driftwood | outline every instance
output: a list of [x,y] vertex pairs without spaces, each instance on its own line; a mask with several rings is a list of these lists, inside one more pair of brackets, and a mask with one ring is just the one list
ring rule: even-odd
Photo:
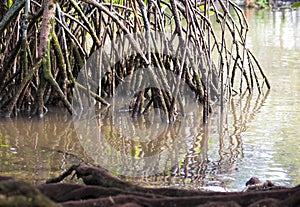
[[[51,199],[55,205],[67,207],[102,206],[135,207],[145,206],[150,207],[183,206],[194,207],[240,207],[244,206],[251,207],[258,206],[279,207],[288,206],[295,207],[300,206],[300,185],[293,188],[269,188],[268,186],[259,191],[239,192],[211,192],[195,190],[189,190],[169,188],[147,188],[138,186],[121,180],[111,175],[106,171],[100,167],[95,167],[83,163],[73,166],[59,177],[48,180],[47,183],[40,185],[28,191],[38,192],[45,197]],[[74,172],[73,176],[81,178],[86,185],[62,183],[59,182],[68,176]],[[0,206],[1,206],[3,190],[3,182],[11,181],[3,178],[0,182]],[[260,184],[262,182],[252,183],[248,183],[251,179],[247,182],[249,187]]]
[[269,180],[262,182],[256,177],[251,177],[246,183],[246,187],[243,191],[243,192],[258,191],[275,190],[283,189],[287,189],[289,187],[281,186],[277,186]]

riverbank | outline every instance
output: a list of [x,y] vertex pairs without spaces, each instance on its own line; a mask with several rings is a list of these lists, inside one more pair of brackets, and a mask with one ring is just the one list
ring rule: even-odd
[[[144,188],[121,180],[111,175],[101,168],[87,165],[83,163],[70,168],[58,177],[48,180],[47,183],[34,186],[10,177],[0,177],[0,206],[20,206],[61,207],[78,207],[93,206],[138,207],[146,206],[149,207],[167,207],[171,206],[206,207],[220,206],[227,207],[238,207],[245,206],[249,207],[260,206],[278,207],[287,206],[300,206],[300,185],[292,188],[282,187],[264,188],[258,191],[242,192],[210,192],[195,190],[189,190],[169,188]],[[61,183],[69,175],[75,176],[82,179],[84,184]]]

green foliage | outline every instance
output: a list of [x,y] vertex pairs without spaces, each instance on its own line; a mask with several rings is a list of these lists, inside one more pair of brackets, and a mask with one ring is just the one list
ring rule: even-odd
[[13,4],[13,0],[8,0],[7,3],[7,8],[10,8]]
[[[118,4],[123,5],[124,4],[124,0],[113,0],[113,4]],[[107,3],[110,3],[112,1],[110,0],[106,0]]]
[[267,0],[257,0],[256,3],[256,5],[257,3],[260,7],[265,8],[269,7],[269,1]]
[[291,8],[296,8],[300,7],[300,2],[295,2],[297,3],[292,4]]
[[[200,5],[199,7],[201,11],[204,11],[205,10],[205,6],[204,5]],[[213,15],[214,13],[214,11],[210,10],[209,11],[209,15]]]

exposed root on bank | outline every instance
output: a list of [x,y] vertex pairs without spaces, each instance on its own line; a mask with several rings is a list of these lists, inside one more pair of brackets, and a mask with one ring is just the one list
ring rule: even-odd
[[[222,206],[227,207],[232,206],[236,207],[245,206],[249,207],[260,206],[272,206],[276,207],[289,206],[300,206],[300,186],[290,188],[272,185],[259,188],[258,182],[252,184],[250,179],[246,184],[254,191],[244,192],[212,192],[196,190],[191,190],[168,188],[150,188],[142,187],[123,181],[118,178],[111,175],[105,170],[100,167],[96,167],[81,163],[82,164],[72,166],[66,171],[58,177],[48,180],[46,184],[38,186],[39,190],[45,195],[64,206],[116,206],[151,206],[155,207],[164,206],[191,206],[205,207]],[[73,176],[77,176],[77,178],[81,178],[86,185],[58,183],[74,172]],[[256,189],[253,188],[256,184]]]
[[[288,206],[295,207],[300,206],[300,185],[293,188],[282,188],[259,189],[249,192],[212,192],[196,190],[189,190],[169,188],[147,188],[138,186],[121,180],[111,175],[102,168],[91,166],[82,163],[78,165],[74,165],[61,175],[59,177],[48,180],[47,183],[39,185],[35,187],[23,182],[15,180],[11,177],[6,177],[0,176],[0,206],[45,206],[57,207],[61,206],[66,207],[84,207],[97,206],[106,207],[110,206],[127,207],[169,207],[173,206],[200,207],[255,207],[259,206],[276,207],[283,207]],[[86,185],[66,183],[58,183],[68,176],[72,174],[73,170],[78,178],[82,178]],[[247,183],[251,182],[251,178]]]

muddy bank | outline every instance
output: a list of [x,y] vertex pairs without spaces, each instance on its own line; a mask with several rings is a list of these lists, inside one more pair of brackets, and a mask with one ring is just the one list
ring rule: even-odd
[[[240,207],[244,206],[251,207],[258,206],[279,207],[288,206],[295,207],[300,206],[300,185],[292,188],[270,185],[270,182],[260,183],[249,181],[252,185],[248,187],[248,192],[207,192],[196,190],[173,189],[167,188],[146,188],[134,185],[123,181],[111,175],[101,168],[87,165],[83,163],[71,167],[59,177],[48,180],[47,183],[36,186],[33,186],[10,177],[0,177],[0,206],[58,206],[71,207],[107,206],[130,207],[136,207],[140,206],[155,207],[184,206],[191,207],[195,206],[200,207],[211,207],[215,206],[232,207]],[[61,181],[70,175],[75,176],[79,179],[83,180],[84,184],[61,183]]]

